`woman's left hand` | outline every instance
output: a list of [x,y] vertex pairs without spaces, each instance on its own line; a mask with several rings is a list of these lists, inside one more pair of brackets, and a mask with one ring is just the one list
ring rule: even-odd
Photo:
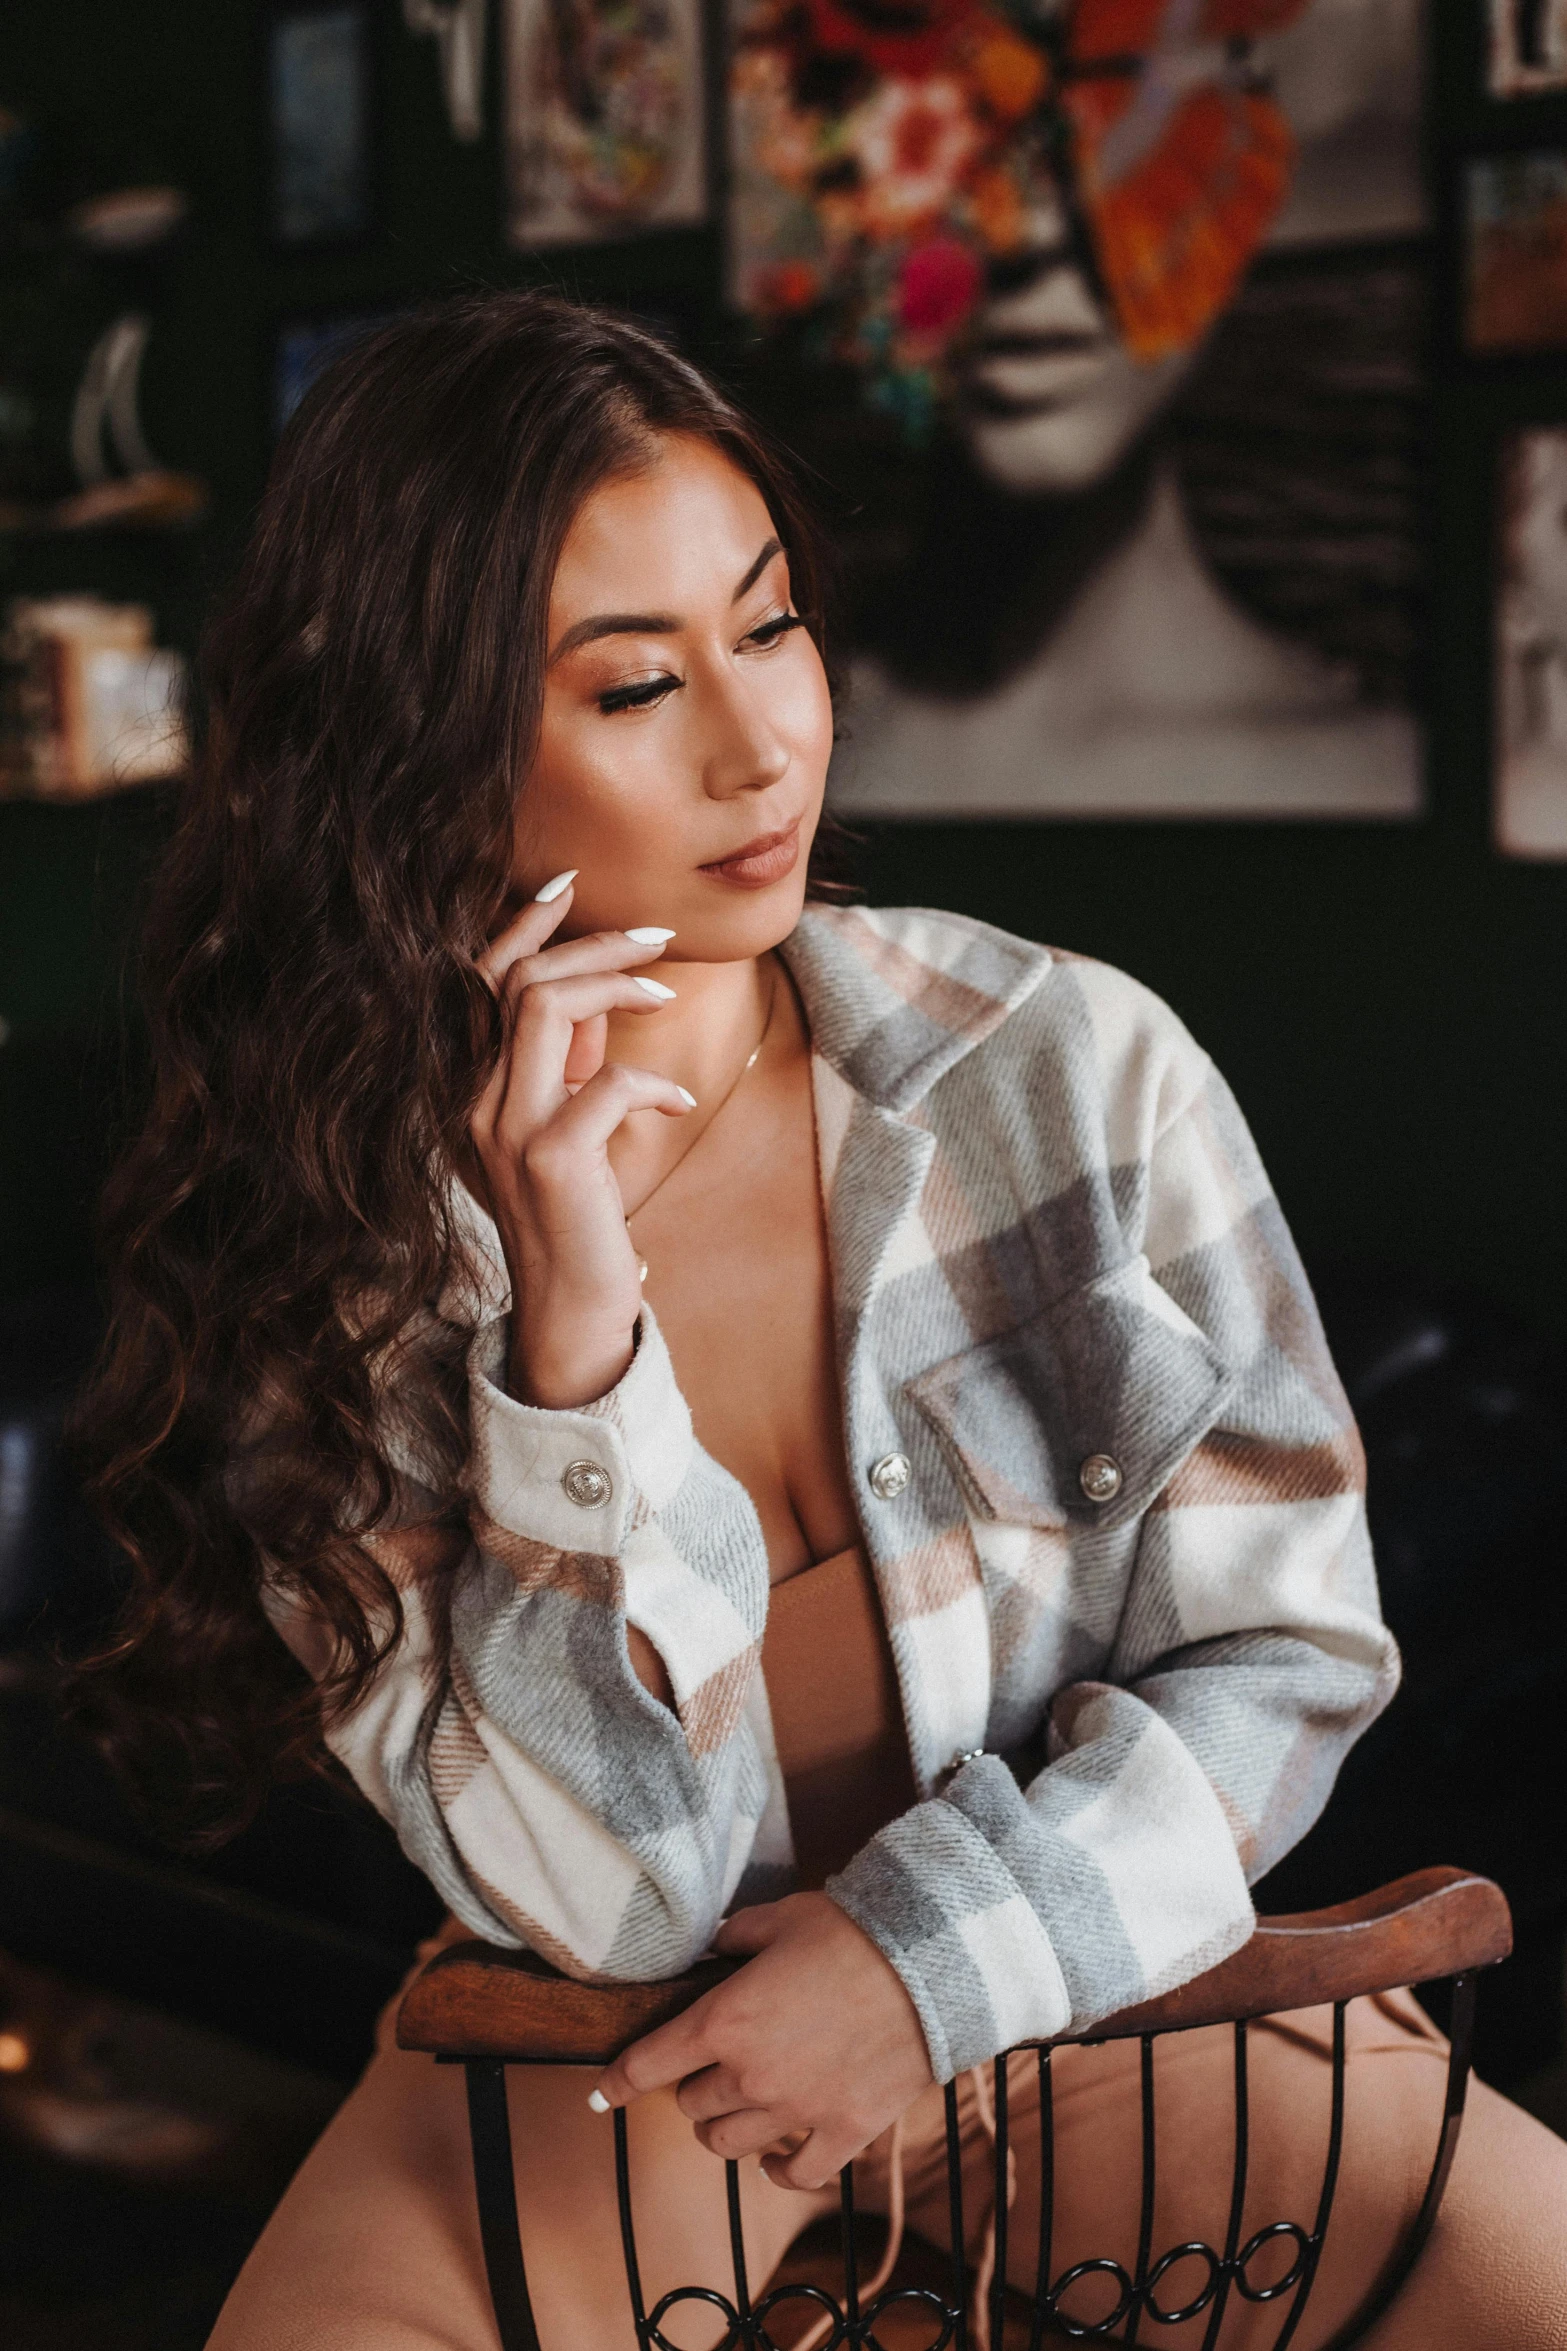
[[678,2105],[698,2126],[696,2136],[714,2153],[728,2159],[779,2147],[779,2141],[805,2139],[787,2152],[775,2152],[762,2166],[775,2184],[805,2190],[820,2188],[891,2123],[933,2079],[918,2013],[898,1976],[868,1936],[826,1895],[812,1891],[738,1911],[722,1924],[715,1947],[727,1954],[753,1954],[749,1963],[679,2016],[633,2045],[601,2077],[597,2090],[612,2107],[678,2081]]

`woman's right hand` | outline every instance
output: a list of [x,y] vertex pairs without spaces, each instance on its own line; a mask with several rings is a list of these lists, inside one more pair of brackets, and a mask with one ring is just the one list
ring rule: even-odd
[[604,932],[546,947],[573,902],[569,884],[547,903],[536,899],[495,939],[477,965],[503,1007],[506,1044],[470,1122],[472,1139],[509,1270],[512,1293],[509,1386],[519,1400],[553,1409],[575,1409],[609,1392],[629,1366],[641,1296],[638,1262],[607,1145],[628,1113],[649,1108],[680,1117],[695,1103],[672,1079],[603,1059],[610,1011],[651,1012],[668,996],[639,984],[630,967],[661,955],[666,940]]

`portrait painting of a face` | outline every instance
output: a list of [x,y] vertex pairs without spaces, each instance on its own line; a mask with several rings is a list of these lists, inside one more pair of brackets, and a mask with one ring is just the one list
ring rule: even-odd
[[[898,816],[1409,817],[1422,807],[1422,744],[1415,712],[1425,247],[1419,147],[1421,0],[786,0],[741,0],[730,86],[736,165],[731,212],[732,291],[740,305],[857,380],[883,452],[865,500],[864,560],[851,553],[854,655],[832,796],[843,813]],[[900,432],[906,456],[889,470],[884,450]]]

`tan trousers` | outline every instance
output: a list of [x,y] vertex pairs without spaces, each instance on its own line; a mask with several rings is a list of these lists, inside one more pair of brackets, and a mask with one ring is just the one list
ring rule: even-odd
[[[477,2228],[462,2071],[395,2049],[384,2029],[382,2047],[290,2186],[230,2293],[208,2351],[497,2351]],[[1435,2234],[1414,2277],[1367,2343],[1383,2351],[1567,2351],[1567,2144],[1480,2083],[1473,2083],[1455,2167]],[[591,2076],[575,2069],[514,2068],[508,2079],[524,2252],[543,2351],[634,2351],[615,2214],[611,2123],[586,2108]],[[1407,1993],[1351,2004],[1343,2165],[1322,2267],[1297,2347],[1314,2351],[1355,2308],[1420,2196],[1437,2134],[1446,2070],[1445,2044]],[[1137,2235],[1141,2127],[1136,2043],[1056,2054],[1056,2226],[1052,2271],[1106,2251],[1132,2269]],[[1330,2011],[1304,2011],[1250,2029],[1251,2155],[1245,2233],[1279,2217],[1312,2224],[1328,2120]],[[1233,2035],[1223,2028],[1169,2037],[1155,2044],[1160,2177],[1154,2252],[1198,2238],[1222,2248],[1230,2189]],[[730,2285],[722,2164],[699,2146],[669,2092],[639,2100],[628,2116],[637,2233],[648,2308],[673,2284]],[[1038,2206],[1037,2070],[1029,2056],[1009,2068],[1014,2164],[1008,2275],[1022,2289],[1033,2286]],[[941,2092],[931,2089],[903,2118],[901,2166],[910,2231],[944,2246],[947,2213]],[[741,2167],[751,2291],[758,2293],[804,2225],[836,2206],[836,2191],[810,2198],[773,2187],[750,2161]],[[968,2079],[959,2091],[965,2153],[965,2234],[979,2251],[988,2209],[991,2151],[981,2099]],[[1230,2297],[1221,2351],[1261,2351],[1276,2338],[1281,2309]],[[855,2165],[861,2208],[885,2212],[893,2194],[889,2133]],[[723,2337],[712,2316],[690,2305],[666,2322],[671,2343],[703,2351]],[[1159,2302],[1178,2309],[1202,2289],[1204,2265],[1191,2258],[1167,2274]],[[1197,2351],[1207,2316],[1172,2328],[1144,2323],[1142,2340]],[[1104,2315],[1104,2281],[1085,2280],[1067,2309],[1080,2322]],[[887,2347],[928,2342],[932,2327],[889,2319],[877,2330]],[[1279,2277],[1292,2251],[1286,2244],[1258,2255],[1253,2283]],[[799,2335],[779,2313],[780,2344]]]

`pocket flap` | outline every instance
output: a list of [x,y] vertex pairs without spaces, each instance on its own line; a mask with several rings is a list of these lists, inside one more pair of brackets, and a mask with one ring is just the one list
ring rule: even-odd
[[[1140,1514],[1218,1417],[1235,1380],[1208,1338],[1153,1279],[1145,1256],[1065,1296],[1026,1324],[947,1359],[907,1383],[907,1391],[932,1425],[965,1490],[979,1509],[998,1520],[1058,1528],[1071,1524],[1113,1527]],[[1118,1483],[1101,1466],[1098,1483],[1114,1488],[1098,1501],[1085,1491],[1084,1465],[1099,1457],[1113,1466]]]

